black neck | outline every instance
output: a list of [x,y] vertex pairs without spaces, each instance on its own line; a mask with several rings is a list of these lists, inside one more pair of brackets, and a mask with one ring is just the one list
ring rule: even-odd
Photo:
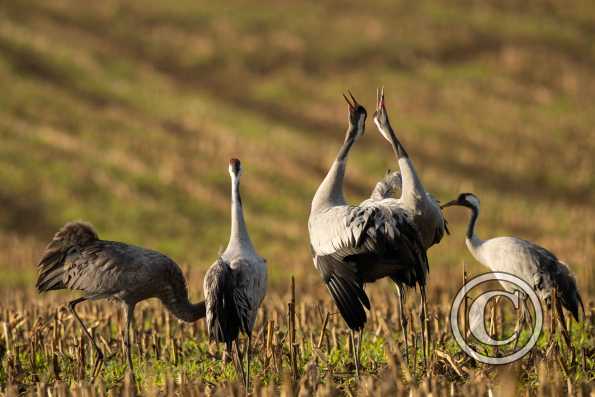
[[471,239],[473,236],[475,232],[475,228],[479,213],[478,209],[476,207],[472,206],[468,208],[470,208],[472,213],[471,216],[468,227],[467,232],[467,238]]
[[338,153],[337,158],[338,161],[344,161],[347,157],[351,148],[355,141],[355,137],[357,133],[354,126],[350,126],[347,131],[346,136],[347,134],[347,137],[344,142]]

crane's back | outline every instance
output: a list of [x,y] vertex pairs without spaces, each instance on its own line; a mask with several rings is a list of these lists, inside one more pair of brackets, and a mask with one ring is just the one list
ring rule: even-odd
[[[513,237],[497,237],[482,242],[476,247],[472,246],[469,239],[465,240],[471,251],[477,260],[492,270],[510,273],[526,281],[538,294],[542,299],[546,300],[550,297],[552,288],[556,287],[563,306],[572,313],[578,321],[579,304],[582,306],[582,300],[578,291],[575,279],[567,265],[562,262],[552,253],[546,249],[529,241]],[[505,289],[512,291],[515,288],[508,283],[502,283]]]
[[165,304],[173,299],[187,301],[187,288],[182,272],[174,261],[161,253],[140,247],[119,242],[100,240],[97,234],[90,225],[79,222],[73,222],[65,225],[52,239],[39,263],[39,277],[36,285],[40,292],[62,289],[82,290],[88,299],[98,299],[112,297],[132,304],[152,297],[160,298]]

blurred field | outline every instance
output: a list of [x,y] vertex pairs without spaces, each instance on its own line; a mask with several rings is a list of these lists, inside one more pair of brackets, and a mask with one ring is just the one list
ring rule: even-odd
[[[252,240],[269,263],[270,292],[266,310],[279,316],[276,324],[283,333],[290,272],[296,276],[298,297],[308,295],[304,310],[320,306],[322,315],[333,308],[309,256],[306,225],[311,197],[336,153],[346,126],[346,106],[339,94],[349,88],[372,115],[376,87],[384,85],[391,119],[430,191],[441,200],[449,200],[462,191],[473,191],[483,200],[478,229],[481,237],[514,234],[548,247],[573,268],[589,311],[593,310],[595,246],[595,106],[595,6],[589,1],[491,1],[342,3],[334,1],[312,4],[267,1],[212,4],[206,2],[126,1],[81,2],[62,0],[49,2],[24,0],[0,3],[0,267],[0,316],[25,339],[37,319],[48,327],[69,295],[57,293],[38,298],[33,290],[38,256],[55,231],[68,220],[83,219],[93,223],[103,238],[123,241],[163,251],[182,265],[189,276],[192,300],[201,298],[202,275],[227,242],[229,226],[228,157],[239,157],[244,162],[243,195]],[[448,211],[452,235],[430,251],[430,295],[437,314],[444,310],[462,281],[462,262],[473,275],[483,270],[467,252],[463,240],[468,214],[462,210]],[[377,133],[370,116],[366,135],[355,147],[347,170],[347,196],[354,201],[363,199],[386,170],[397,166],[389,146]],[[202,323],[174,334],[179,345],[195,343],[183,353],[200,362],[207,347]],[[167,373],[187,382],[208,379],[201,371],[190,371],[176,360],[160,360],[158,387],[164,388]],[[378,346],[367,346],[378,355],[370,374],[382,374],[391,359],[382,346],[398,328],[389,327],[376,332]],[[595,347],[587,329],[587,365],[576,374],[578,383],[593,380]],[[114,351],[113,366],[119,365],[118,322],[101,330]],[[386,281],[368,288],[375,303],[392,299],[392,287]],[[104,321],[116,307],[89,304],[87,315]],[[80,332],[65,313],[64,344],[70,346]],[[165,321],[165,311],[154,302],[146,304],[148,330],[152,318]],[[320,332],[322,317],[303,321],[313,328],[298,331],[301,339]],[[394,306],[378,304],[379,316],[392,320]],[[110,386],[119,384],[124,370],[119,368],[105,379]],[[10,364],[3,358],[0,385],[7,386]],[[65,368],[61,378],[68,383],[81,377]],[[33,390],[34,377],[18,380],[26,390]],[[345,324],[333,318],[333,325],[342,338]],[[40,358],[39,367],[46,368],[54,351]],[[218,373],[207,380],[215,385],[228,378]],[[382,327],[375,317],[368,326],[369,334]],[[282,383],[284,371],[279,368],[273,383]],[[523,386],[539,374],[524,373]],[[305,373],[310,357],[302,357],[300,367]],[[39,370],[50,384],[56,378]],[[345,369],[342,360],[328,367]]]

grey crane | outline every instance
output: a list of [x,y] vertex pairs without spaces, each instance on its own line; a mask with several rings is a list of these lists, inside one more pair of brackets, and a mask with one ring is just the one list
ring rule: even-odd
[[[559,300],[563,307],[570,311],[573,317],[578,321],[578,313],[580,303],[584,318],[584,306],[576,284],[576,280],[565,263],[561,262],[554,254],[542,247],[526,240],[513,237],[498,237],[487,240],[481,240],[474,232],[480,209],[480,202],[478,197],[471,193],[461,193],[458,198],[443,205],[442,208],[453,206],[461,206],[471,209],[471,215],[465,241],[468,249],[475,259],[493,271],[498,271],[510,273],[522,279],[532,286],[542,300],[546,301],[550,300],[552,289],[556,288]],[[501,283],[506,290],[512,290],[511,284]]]
[[[374,121],[380,133],[391,145],[396,156],[401,173],[400,178],[388,181],[395,185],[392,190],[396,190],[396,184],[400,183],[401,194],[398,200],[400,207],[407,211],[413,218],[415,224],[420,233],[426,250],[441,241],[445,233],[448,233],[447,221],[444,217],[438,202],[430,193],[426,191],[406,150],[396,135],[389,120],[386,108],[383,88],[377,91],[377,99],[376,110],[374,114]],[[396,284],[399,300],[399,308],[402,328],[406,329],[408,320],[403,311],[403,301],[405,297],[404,284]],[[427,331],[426,304],[422,304],[421,316],[423,325],[422,332],[427,335],[422,335],[424,358],[426,353],[426,346],[429,346],[429,335]],[[404,332],[405,354],[408,360],[408,348],[407,333]],[[422,293],[423,300],[426,294]]]
[[[257,315],[258,310],[266,294],[267,282],[267,269],[266,260],[257,254],[249,236],[244,218],[240,190],[241,162],[237,159],[231,159],[229,165],[229,171],[231,178],[231,229],[229,241],[226,249],[206,273],[203,285],[206,304],[207,327],[210,338],[226,344],[227,352],[231,354],[232,342],[236,345],[236,357],[235,364],[243,379],[246,389],[249,390],[250,380],[250,361],[251,337]],[[246,356],[246,376],[243,370],[239,344],[239,335],[240,331],[247,335]]]
[[91,225],[83,222],[70,222],[57,232],[48,245],[38,265],[39,273],[36,288],[40,292],[65,289],[82,291],[84,295],[67,303],[68,308],[92,343],[97,356],[92,374],[94,380],[98,374],[103,363],[103,353],[75,310],[76,305],[88,300],[113,299],[124,304],[126,322],[125,343],[128,368],[133,374],[130,340],[130,329],[132,325],[135,306],[138,302],[151,298],[158,298],[173,315],[186,322],[192,322],[206,316],[205,301],[194,304],[190,303],[185,279],[181,270],[173,260],[159,252],[120,242],[101,240]]
[[[314,263],[343,318],[351,330],[356,375],[359,375],[359,347],[361,340],[361,333],[367,319],[365,308],[370,309],[370,302],[363,288],[364,284],[386,277],[409,286],[419,285],[423,291],[428,270],[428,262],[421,238],[410,215],[400,207],[396,199],[367,200],[358,205],[348,205],[343,194],[343,182],[348,154],[356,140],[364,134],[367,112],[350,93],[351,101],[344,95],[349,107],[349,123],[344,142],[330,169],[314,195],[308,224],[311,250]],[[360,333],[356,347],[354,332]]]

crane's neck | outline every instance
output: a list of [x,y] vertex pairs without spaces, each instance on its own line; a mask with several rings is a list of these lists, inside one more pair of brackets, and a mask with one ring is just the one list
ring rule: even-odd
[[402,181],[401,200],[406,201],[410,200],[417,201],[426,198],[425,190],[410,158],[406,150],[397,137],[389,122],[387,125],[383,127],[386,136],[388,137],[398,162],[401,173]]
[[184,300],[175,302],[175,303],[164,302],[169,311],[176,317],[181,320],[187,322],[193,322],[205,317],[206,315],[206,305],[204,300],[196,304],[192,304],[186,299]]
[[234,250],[241,249],[255,250],[253,246],[248,233],[244,218],[241,198],[240,193],[240,184],[238,175],[233,174],[231,178],[231,190],[232,194],[231,207],[231,229],[229,242],[225,252],[229,253]]
[[475,206],[470,207],[471,211],[471,215],[470,220],[468,226],[466,237],[466,244],[471,253],[478,259],[479,252],[478,251],[483,242],[476,234],[475,231],[476,224],[479,216],[479,208]]
[[399,166],[402,176],[402,180],[401,201],[413,200],[416,201],[426,199],[427,197],[425,190],[410,158],[406,156],[398,159]]
[[356,134],[354,126],[350,126],[347,132],[347,136],[336,158],[323,181],[316,192],[312,202],[312,212],[326,209],[334,206],[346,204],[343,193],[343,183],[347,158],[350,151],[355,141]]

